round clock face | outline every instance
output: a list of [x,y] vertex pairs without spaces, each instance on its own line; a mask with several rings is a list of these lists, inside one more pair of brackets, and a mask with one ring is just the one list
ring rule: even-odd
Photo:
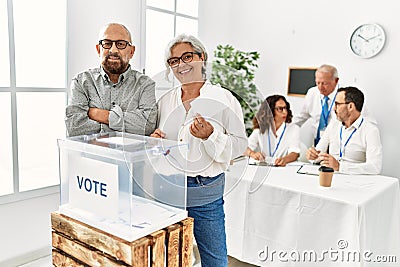
[[377,24],[364,24],[355,29],[350,39],[350,46],[353,53],[363,58],[368,58],[372,57],[376,55],[381,51],[384,46],[385,42],[385,33],[382,27]]

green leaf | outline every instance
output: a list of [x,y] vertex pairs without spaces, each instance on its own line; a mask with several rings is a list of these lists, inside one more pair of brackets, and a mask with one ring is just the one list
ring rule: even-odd
[[252,130],[252,125],[251,121],[253,118],[257,108],[263,100],[258,98],[256,85],[252,82],[255,77],[254,73],[258,67],[257,61],[261,55],[256,51],[248,52],[237,50],[231,45],[218,45],[214,53],[215,59],[212,63],[212,73],[210,79],[212,83],[219,83],[224,88],[228,89],[238,100],[242,108],[247,134],[250,134]]

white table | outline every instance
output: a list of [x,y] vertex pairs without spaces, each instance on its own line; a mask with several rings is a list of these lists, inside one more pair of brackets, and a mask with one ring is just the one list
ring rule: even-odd
[[[225,203],[228,254],[242,261],[263,266],[390,266],[400,266],[400,199],[398,179],[383,176],[369,175],[346,175],[335,173],[331,188],[319,187],[318,176],[297,174],[299,165],[280,167],[249,166],[246,159],[235,163],[226,174]],[[397,263],[377,263],[373,260],[397,261]],[[365,257],[372,262],[367,262],[362,259]],[[357,259],[360,254],[360,263]]]

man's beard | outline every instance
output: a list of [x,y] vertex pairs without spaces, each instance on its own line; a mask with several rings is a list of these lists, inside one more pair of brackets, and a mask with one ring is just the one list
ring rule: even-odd
[[[108,54],[107,54],[102,63],[103,68],[108,72],[112,74],[121,74],[126,71],[127,68],[129,64],[129,62],[125,62],[118,54],[114,53],[115,54],[110,53]],[[110,62],[109,60],[110,56],[117,57],[119,60],[119,62],[114,62],[116,61]]]

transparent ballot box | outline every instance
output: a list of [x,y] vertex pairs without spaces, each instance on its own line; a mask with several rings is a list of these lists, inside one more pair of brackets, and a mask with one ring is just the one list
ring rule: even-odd
[[92,226],[129,241],[132,241],[187,218],[186,203],[186,177],[184,172],[186,165],[186,154],[189,146],[175,141],[117,132],[112,133],[79,136],[58,140],[60,172],[60,213],[64,214]]

